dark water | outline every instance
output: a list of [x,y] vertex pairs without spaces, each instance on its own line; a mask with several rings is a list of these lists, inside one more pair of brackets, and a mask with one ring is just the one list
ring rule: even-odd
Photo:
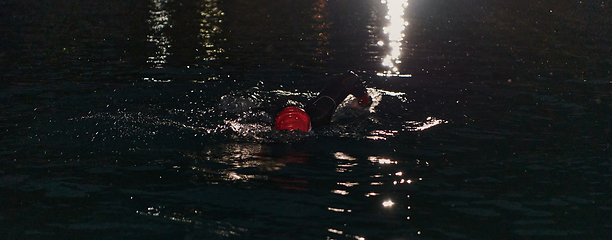
[[[610,146],[612,119],[612,13],[609,1],[398,1],[306,1],[138,0],[116,1],[0,0],[0,110],[0,234],[3,239],[612,239],[612,150]],[[333,74],[351,69],[363,75],[375,102],[369,109],[353,109],[350,99],[340,107],[331,126],[304,135],[277,133],[270,128],[276,110],[286,104],[302,104],[322,89]]]

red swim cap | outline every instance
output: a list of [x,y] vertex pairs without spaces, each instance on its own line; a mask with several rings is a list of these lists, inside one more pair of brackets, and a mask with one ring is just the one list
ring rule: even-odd
[[307,132],[311,130],[311,124],[310,119],[307,113],[302,109],[297,107],[291,106],[292,107],[287,107],[280,112],[277,116],[275,122],[275,129],[278,130],[298,130],[298,129],[302,131]]

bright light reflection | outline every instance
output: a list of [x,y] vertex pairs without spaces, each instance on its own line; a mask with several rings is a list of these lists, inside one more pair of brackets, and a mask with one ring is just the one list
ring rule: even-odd
[[350,187],[355,186],[360,184],[356,182],[339,182],[336,184],[348,187]]
[[[382,59],[382,65],[389,69],[382,72],[377,73],[378,76],[388,76],[411,77],[411,74],[401,74],[396,65],[401,63],[400,58],[402,47],[402,42],[405,36],[403,32],[408,24],[403,17],[405,8],[408,6],[407,0],[382,0],[381,3],[387,5],[388,11],[385,18],[389,20],[389,24],[383,28],[383,32],[388,36],[388,45],[390,49],[389,54]],[[382,46],[384,45],[384,41],[378,41],[377,45]]]
[[349,193],[348,191],[342,190],[333,190],[332,192],[336,194],[343,195],[348,195]]
[[[214,169],[195,166],[191,166],[190,169],[194,171],[199,172],[203,179],[208,179],[213,180],[209,183],[214,184],[218,181],[233,182],[247,182],[256,179],[267,179],[266,175],[240,173],[239,169],[246,168],[256,168],[270,171],[280,169],[285,163],[273,160],[262,155],[265,151],[260,144],[228,144],[223,146],[222,157],[216,157],[212,158],[208,157],[201,160],[206,161],[213,161],[225,165],[227,168],[219,169]],[[193,158],[197,160],[201,159],[201,154],[188,154],[184,156]],[[214,153],[209,152],[204,155],[210,156]]]
[[389,159],[385,158],[381,158],[376,156],[372,156],[368,157],[368,160],[374,163],[385,164],[397,164],[397,161],[393,161]]
[[[370,95],[372,99],[372,103],[368,110],[371,114],[376,112],[376,107],[381,103],[383,96],[390,96],[396,98],[405,103],[409,103],[415,100],[413,99],[408,99],[406,94],[402,92],[395,92],[372,88],[368,88],[368,94]],[[371,138],[375,138],[375,140],[381,139],[386,140],[386,137],[382,136],[371,136]],[[353,101],[354,97],[353,99],[347,99],[353,96],[351,95],[346,99]]]
[[393,183],[394,185],[408,183],[406,184],[411,184],[412,182],[412,180],[408,179],[409,180],[401,179],[400,180],[400,181],[395,180],[394,182],[393,180]]
[[390,207],[394,205],[394,202],[390,200],[388,200],[382,203],[384,207]]
[[[224,48],[219,47],[215,40],[215,36],[221,33],[220,23],[223,21],[222,18],[225,14],[218,6],[217,0],[205,0],[200,5],[200,14],[201,18],[199,22],[200,29],[198,37],[200,40],[200,48],[195,50],[201,53],[201,55],[197,56],[195,60],[210,61],[217,60],[219,54],[225,52]],[[203,68],[208,68],[210,64],[203,64]]]
[[399,131],[395,130],[375,130],[369,133],[371,134],[365,137],[372,140],[387,140],[387,136],[393,136]]
[[365,138],[372,140],[387,140],[387,139],[386,137],[378,136],[368,136]]
[[273,90],[269,92],[276,94],[276,95],[280,96],[298,96],[308,98],[313,98],[319,95],[319,92],[293,92],[281,90]]
[[164,34],[163,30],[169,26],[170,13],[166,10],[166,6],[169,0],[153,0],[152,2],[153,4],[152,9],[149,10],[150,16],[148,21],[150,25],[150,29],[154,32],[150,35],[147,35],[147,41],[155,44],[158,49],[153,56],[148,57],[147,63],[152,63],[154,68],[163,68],[163,66],[166,62],[166,58],[170,55],[169,49],[171,46],[170,39]]
[[364,196],[368,197],[380,195],[379,193],[371,192],[369,193],[368,193]]
[[428,117],[426,122],[411,121],[407,121],[404,125],[404,131],[422,131],[430,128],[437,125],[445,123],[448,123],[448,121],[431,117]]
[[356,160],[356,159],[344,153],[340,152],[336,152],[335,154],[334,152],[334,156],[336,159],[343,160]]
[[328,210],[336,212],[345,212],[345,209],[341,209],[337,208],[328,207]]

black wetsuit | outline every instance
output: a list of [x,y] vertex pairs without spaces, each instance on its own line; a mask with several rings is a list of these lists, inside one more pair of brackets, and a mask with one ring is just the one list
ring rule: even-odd
[[324,125],[328,125],[331,121],[331,119],[338,105],[350,94],[359,99],[363,97],[368,97],[366,88],[362,84],[358,76],[352,73],[345,73],[326,87],[316,98],[311,100],[306,106],[304,110],[306,111],[310,118],[312,127],[315,128]]

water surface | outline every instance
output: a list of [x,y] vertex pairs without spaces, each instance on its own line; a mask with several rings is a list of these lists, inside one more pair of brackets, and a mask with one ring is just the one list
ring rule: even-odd
[[[612,98],[611,9],[607,2],[567,1],[520,1],[511,3],[492,1],[231,1],[201,0],[179,1],[149,0],[93,2],[76,0],[12,1],[0,1],[0,67],[2,71],[0,130],[0,229],[8,239],[490,239],[609,239],[612,233],[610,129]],[[362,75],[375,102],[368,108],[355,108],[350,98],[340,106],[331,125],[307,134],[278,133],[271,128],[276,112],[286,104],[302,105],[319,92],[334,75],[350,69]]]

